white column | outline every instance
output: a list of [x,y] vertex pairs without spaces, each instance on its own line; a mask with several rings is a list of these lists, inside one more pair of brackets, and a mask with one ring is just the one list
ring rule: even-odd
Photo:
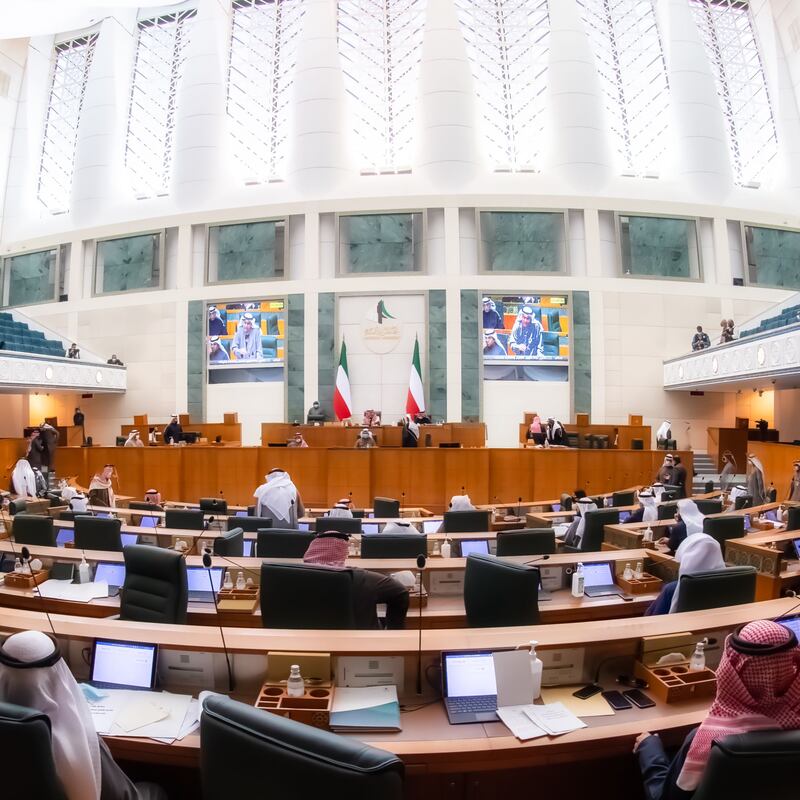
[[330,0],[304,0],[305,12],[303,28],[297,50],[298,54],[293,91],[292,140],[289,157],[288,179],[303,195],[327,191],[342,180],[348,168],[345,152],[344,121],[345,92],[337,46],[336,4]]
[[230,24],[227,12],[214,0],[203,0],[199,5],[187,49],[183,75],[178,89],[173,180],[173,195],[178,209],[219,206],[221,190],[226,185],[225,176],[235,174],[225,156],[231,149],[226,147],[225,74],[226,33]]
[[[304,384],[305,408],[310,407],[313,402],[318,399],[318,366],[319,362],[318,343],[318,292],[308,288],[304,293]],[[320,214],[315,211],[310,211],[305,214],[304,236],[304,286],[313,286],[313,282],[319,279],[320,226]]]
[[800,185],[800,115],[798,111],[798,98],[781,41],[777,41],[777,91],[774,106],[779,147],[778,162],[774,168],[775,182],[776,188],[796,192]]
[[606,130],[606,121],[601,89],[592,52],[574,0],[558,0],[550,3],[551,39],[551,55],[549,69],[551,121],[549,135],[551,146],[547,160],[548,170],[567,181],[573,188],[594,191],[601,190],[610,178],[612,169],[612,157]]
[[687,0],[671,0],[665,11],[666,17],[665,53],[669,76],[672,116],[677,145],[676,160],[676,174],[685,180],[696,201],[720,201],[732,188],[732,173],[724,119],[710,63],[693,18]]
[[440,190],[461,187],[475,176],[478,161],[476,144],[474,86],[464,40],[460,30],[453,0],[437,0],[428,4],[419,78],[419,109],[417,131],[418,153],[415,165],[420,173]]
[[178,226],[178,234],[176,268],[175,285],[176,289],[184,291],[190,289],[192,285],[192,271],[193,247],[192,226],[188,224]]
[[72,219],[76,227],[85,227],[108,219],[110,210],[131,193],[124,174],[124,150],[131,75],[135,49],[136,12],[120,9],[114,16],[106,17],[101,25],[88,76],[77,141],[71,205]]
[[590,310],[591,372],[591,403],[590,420],[598,425],[607,422],[606,385],[605,333],[604,308],[604,294],[600,291],[589,291]]
[[587,277],[602,277],[602,263],[601,240],[599,220],[599,211],[595,208],[585,208],[583,212],[584,220],[584,239]]

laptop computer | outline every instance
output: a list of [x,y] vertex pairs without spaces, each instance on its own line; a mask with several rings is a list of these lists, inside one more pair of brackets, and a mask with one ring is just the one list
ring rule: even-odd
[[489,555],[489,544],[488,540],[465,540],[460,541],[460,548],[461,556],[466,558],[469,554],[480,554]]
[[142,516],[139,521],[139,527],[153,528],[157,528],[159,524],[159,518],[155,516]]
[[800,559],[800,538],[796,538],[792,540],[792,543],[794,547],[796,555],[797,558]]
[[458,724],[497,721],[497,693],[493,654],[489,651],[464,651],[460,652],[441,652],[442,664],[443,699],[450,724]]
[[591,597],[595,597],[615,595],[620,593],[620,587],[614,583],[614,576],[610,562],[598,562],[594,563],[584,563],[584,591],[587,596]]
[[423,520],[423,532],[426,534],[433,534],[438,532],[442,524],[442,520],[438,519],[434,520]]
[[121,538],[122,546],[125,547],[130,545],[134,545],[138,543],[138,534],[121,533],[120,538]]
[[111,562],[98,562],[96,566],[94,578],[95,582],[103,581],[107,582],[110,594],[116,593],[124,584],[126,570],[124,564]]
[[243,539],[243,557],[252,557],[255,542],[251,539]]
[[63,528],[59,530],[56,539],[56,543],[58,547],[63,547],[69,542],[74,542],[74,528]]
[[225,569],[224,567],[211,567],[209,570],[204,567],[187,567],[188,600],[195,602],[214,602],[213,594],[219,593]]
[[362,523],[362,533],[369,534],[376,534],[380,532],[380,527],[379,523]]
[[155,644],[96,639],[92,647],[90,682],[93,686],[101,688],[118,689],[151,690],[155,687],[157,660],[157,645]]

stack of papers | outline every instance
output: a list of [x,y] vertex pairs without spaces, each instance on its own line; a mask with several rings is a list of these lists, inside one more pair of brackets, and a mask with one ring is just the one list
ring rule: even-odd
[[42,597],[50,599],[66,600],[86,603],[96,598],[108,597],[108,585],[106,581],[92,582],[81,584],[74,584],[69,580],[60,580],[50,579],[38,585],[38,590]]
[[501,720],[517,738],[523,741],[547,735],[555,736],[564,734],[587,726],[561,703],[552,703],[544,705],[538,705],[530,704],[498,708],[497,713]]
[[335,688],[330,717],[330,725],[333,730],[340,732],[397,732],[401,730],[400,711],[396,685],[357,688]]

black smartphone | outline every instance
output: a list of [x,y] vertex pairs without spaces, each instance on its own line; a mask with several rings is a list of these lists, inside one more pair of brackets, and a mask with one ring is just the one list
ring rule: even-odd
[[618,691],[613,690],[611,691],[606,691],[602,692],[602,696],[614,710],[623,710],[632,708],[631,702]]
[[593,683],[591,683],[574,692],[573,691],[573,696],[579,699],[585,700],[601,692],[603,688]]
[[624,685],[631,688],[645,689],[649,688],[649,684],[644,680],[635,676],[626,674],[621,674],[617,676],[617,683]]
[[639,708],[643,709],[655,706],[655,702],[647,695],[639,689],[630,689],[622,692],[624,697]]

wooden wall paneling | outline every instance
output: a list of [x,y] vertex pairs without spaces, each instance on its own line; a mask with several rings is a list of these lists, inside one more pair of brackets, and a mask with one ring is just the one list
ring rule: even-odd
[[4,489],[10,488],[11,475],[17,461],[25,455],[28,444],[27,440],[23,438],[17,439],[0,439],[0,466],[3,470],[2,485]]
[[74,476],[79,484],[84,487],[88,486],[87,452],[94,448],[59,448],[56,453],[55,469],[58,476],[65,478],[69,478]]
[[372,449],[371,490],[370,503],[375,496],[388,497],[400,500],[403,506],[422,506],[431,510],[443,510],[449,498],[445,499],[444,467],[445,451],[432,448]]
[[[794,445],[757,442],[749,442],[749,450],[761,460],[765,474],[765,488],[769,488],[769,484],[773,483],[777,491],[777,501],[784,501],[787,497],[792,476],[792,466],[793,462],[800,459],[800,447]],[[745,473],[745,464],[738,464],[738,472]]]
[[[258,449],[252,448],[220,448],[209,450],[216,458],[217,493],[197,495],[205,497],[219,496],[218,491],[222,489],[222,495],[231,505],[250,505],[253,501],[253,492],[263,481],[263,477],[258,472]],[[203,488],[208,489],[207,485]]]
[[489,451],[485,449],[446,449],[440,452],[445,453],[444,466],[444,504],[446,509],[452,496],[467,493],[474,504],[485,504],[491,502],[489,491]]
[[[257,449],[257,467],[250,493],[264,482],[264,476],[272,469],[277,467],[285,470],[289,473],[299,492],[305,506],[320,507],[328,507],[327,484],[327,476],[330,451],[326,449],[308,448],[273,448],[263,447]],[[250,497],[246,504],[252,504],[254,498]]]
[[371,506],[371,478],[372,462],[371,457],[375,450],[369,449],[356,450],[352,449],[330,449],[328,453],[328,465],[326,479],[326,484],[327,499],[324,505],[331,507],[341,498],[349,496],[352,491],[352,500],[354,505],[361,508]]
[[537,453],[520,449],[490,449],[489,454],[489,503],[509,502],[519,497],[525,500],[529,500],[538,498],[536,483],[536,466],[543,461]]
[[530,451],[525,455],[533,456],[534,476],[534,485],[531,499],[547,499],[560,497],[562,492],[573,493],[576,488],[580,488],[578,482],[578,468],[581,452],[576,450],[567,450],[554,449],[545,451]]
[[[190,462],[192,455],[192,450],[188,447],[159,447],[138,449],[145,454],[145,467],[139,487],[139,493],[125,492],[143,499],[143,493],[150,488],[154,488],[158,490],[164,500],[191,500],[182,493],[186,490],[184,482],[184,474],[186,466]],[[200,486],[198,481],[194,486]],[[129,452],[134,449],[128,448]]]

